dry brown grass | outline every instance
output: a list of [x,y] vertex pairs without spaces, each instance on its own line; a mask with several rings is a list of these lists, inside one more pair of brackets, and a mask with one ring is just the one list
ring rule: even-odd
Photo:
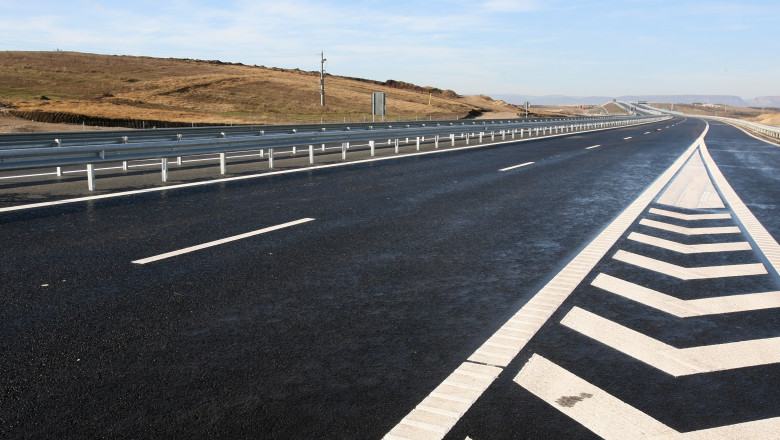
[[0,52],[0,103],[17,110],[57,112],[103,118],[204,123],[280,123],[284,122],[360,120],[370,117],[371,91],[387,92],[387,119],[425,119],[462,118],[477,112],[499,112],[509,115],[518,113],[518,109],[505,103],[478,97],[452,97],[455,93],[434,89],[432,94],[375,84],[371,82],[334,76],[326,76],[326,107],[320,107],[319,73],[250,66],[221,64],[202,61],[123,56],[112,56],[65,52]]

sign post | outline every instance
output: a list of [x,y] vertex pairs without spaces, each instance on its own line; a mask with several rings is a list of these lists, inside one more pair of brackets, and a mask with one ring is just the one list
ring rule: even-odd
[[375,122],[376,116],[381,114],[382,118],[382,122],[384,122],[384,117],[386,113],[386,96],[385,92],[372,92],[372,121]]

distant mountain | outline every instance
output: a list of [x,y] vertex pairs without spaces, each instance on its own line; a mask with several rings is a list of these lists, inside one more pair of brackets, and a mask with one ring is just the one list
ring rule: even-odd
[[560,95],[550,95],[542,96],[511,94],[493,94],[491,97],[502,100],[508,103],[518,105],[522,105],[527,101],[534,105],[600,105],[612,100],[613,97],[600,96],[580,97],[576,97]]
[[615,97],[599,96],[579,97],[575,96],[553,95],[540,96],[513,94],[493,94],[493,98],[502,100],[511,104],[522,105],[527,101],[534,105],[600,105],[615,99],[628,102],[645,101],[659,103],[668,103],[687,104],[698,103],[721,104],[742,107],[780,107],[780,96],[768,96],[755,98],[751,100],[745,100],[737,96],[727,95],[627,95]]
[[751,101],[750,106],[755,107],[769,107],[780,108],[780,96],[765,96],[763,97],[759,97],[755,98]]

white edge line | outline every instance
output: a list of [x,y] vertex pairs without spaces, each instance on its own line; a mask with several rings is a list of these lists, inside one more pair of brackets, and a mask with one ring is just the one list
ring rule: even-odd
[[591,133],[650,124],[662,121],[656,121],[619,127],[608,127],[572,133],[562,133],[530,138],[509,140],[490,143],[435,150],[416,153],[395,155],[391,156],[336,163],[255,174],[222,178],[210,180],[134,190],[121,192],[44,202],[0,208],[0,213],[24,210],[59,205],[112,198],[201,186],[244,180],[254,179],[277,175],[308,172],[315,170],[348,166],[352,165],[428,155],[483,148],[498,145],[526,142],[545,139],[569,136],[586,133]]
[[211,247],[238,240],[270,232],[289,227],[315,220],[314,218],[305,218],[299,220],[286,223],[234,236],[209,242],[202,244],[146,258],[132,261],[132,263],[141,265],[165,259],[176,256]]
[[534,164],[536,162],[528,162],[522,164],[509,167],[501,169],[498,171],[502,172],[518,168],[523,167]]

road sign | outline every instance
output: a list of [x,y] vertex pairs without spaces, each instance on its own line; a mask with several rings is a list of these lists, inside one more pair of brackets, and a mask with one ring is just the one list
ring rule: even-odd
[[382,116],[382,121],[384,121],[384,116],[386,113],[386,96],[385,92],[372,92],[372,118],[375,122],[375,118],[378,114]]

